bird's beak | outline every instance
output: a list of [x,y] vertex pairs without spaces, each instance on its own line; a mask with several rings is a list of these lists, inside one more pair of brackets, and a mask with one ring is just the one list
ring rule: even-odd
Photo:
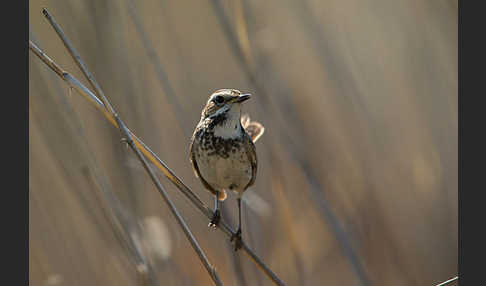
[[242,102],[248,100],[251,96],[251,94],[243,94],[239,95],[239,96],[235,98],[235,102],[241,103]]

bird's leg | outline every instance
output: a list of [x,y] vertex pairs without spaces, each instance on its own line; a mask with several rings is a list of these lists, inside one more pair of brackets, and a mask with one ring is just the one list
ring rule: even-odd
[[242,241],[241,234],[242,233],[241,228],[241,197],[238,197],[237,199],[238,207],[238,211],[239,215],[238,218],[239,222],[237,232],[233,235],[232,236],[230,240],[231,241],[235,240],[235,244],[234,248],[236,252],[239,248],[241,248]]
[[221,214],[219,208],[219,202],[217,194],[215,197],[215,201],[214,206],[215,204],[214,214],[209,224],[208,223],[208,227],[212,227],[216,228],[220,220],[221,216]]

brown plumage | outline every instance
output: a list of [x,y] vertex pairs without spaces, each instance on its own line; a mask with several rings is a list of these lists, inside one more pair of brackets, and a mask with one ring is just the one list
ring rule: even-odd
[[[226,191],[230,190],[238,194],[239,218],[239,227],[236,236],[236,242],[241,240],[241,197],[246,189],[255,183],[257,169],[257,157],[254,142],[264,133],[264,128],[260,123],[250,121],[248,114],[241,116],[241,103],[251,96],[232,89],[223,89],[215,92],[210,96],[201,114],[201,118],[191,138],[190,151],[190,158],[195,174],[201,181],[206,189],[215,195],[215,215],[210,224],[216,226],[219,220],[220,214],[218,205],[220,201],[224,201],[227,196]],[[238,243],[234,246],[238,249]]]

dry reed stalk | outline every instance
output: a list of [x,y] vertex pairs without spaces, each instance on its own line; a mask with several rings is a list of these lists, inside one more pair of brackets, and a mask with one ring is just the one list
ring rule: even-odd
[[455,277],[440,283],[434,286],[443,286],[455,281],[458,280],[458,276]]

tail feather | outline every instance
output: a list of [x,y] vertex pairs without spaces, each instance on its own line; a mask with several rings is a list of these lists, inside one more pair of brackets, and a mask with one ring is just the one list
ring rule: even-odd
[[241,118],[241,123],[246,132],[251,138],[254,144],[263,134],[265,129],[261,123],[255,121],[251,121],[249,116],[248,114],[244,114]]

